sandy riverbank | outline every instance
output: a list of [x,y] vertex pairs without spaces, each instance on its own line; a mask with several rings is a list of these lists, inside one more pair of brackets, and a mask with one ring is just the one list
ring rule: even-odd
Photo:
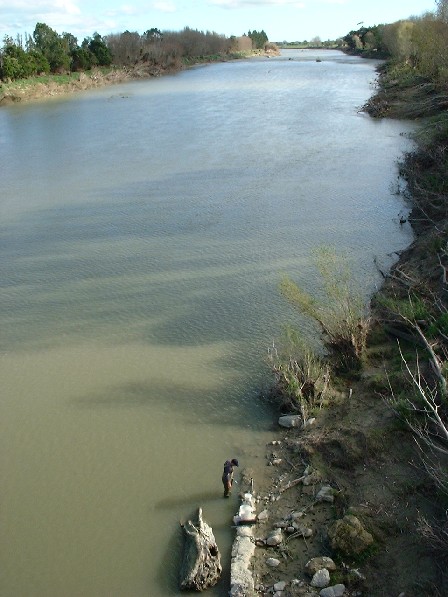
[[181,69],[164,69],[153,67],[142,66],[134,69],[125,68],[115,69],[105,73],[99,70],[79,73],[69,80],[44,77],[41,82],[37,77],[31,80],[18,81],[0,86],[0,105],[11,105],[16,103],[43,100],[84,91],[91,89],[117,84],[138,79],[156,77],[176,72]]

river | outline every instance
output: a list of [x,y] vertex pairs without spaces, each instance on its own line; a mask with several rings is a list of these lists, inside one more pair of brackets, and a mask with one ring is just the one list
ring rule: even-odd
[[67,97],[0,109],[0,160],[2,175],[0,206],[0,330],[1,596],[6,597],[160,597],[179,595],[177,577],[182,544],[179,523],[201,505],[223,553],[224,579],[209,595],[227,595],[231,518],[237,508],[237,497],[222,499],[221,473],[224,460],[236,457],[257,476],[265,465],[261,447],[270,437],[274,412],[259,394],[269,381],[266,359],[267,348],[280,338],[285,324],[307,326],[279,294],[279,282],[286,273],[311,292],[320,290],[312,256],[317,247],[330,246],[345,254],[366,298],[380,282],[373,258],[388,266],[412,238],[409,228],[398,223],[403,201],[393,193],[397,177],[395,161],[408,146],[408,122],[374,121],[358,110],[372,93],[376,63],[330,51],[288,51],[277,57],[213,64],[157,79],[133,82]]

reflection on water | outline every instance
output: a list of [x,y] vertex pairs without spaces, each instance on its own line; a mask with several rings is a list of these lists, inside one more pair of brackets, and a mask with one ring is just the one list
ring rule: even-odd
[[[6,597],[132,597],[176,595],[181,542],[179,523],[201,505],[227,558],[232,535],[230,523],[238,501],[221,499],[222,462],[233,455],[256,472],[265,466],[256,445],[268,441],[273,413],[259,398],[259,389],[267,382],[264,354],[285,323],[304,324],[278,294],[279,280],[287,273],[311,291],[320,289],[311,258],[316,247],[329,244],[346,253],[367,297],[379,281],[372,262],[375,255],[388,266],[395,252],[410,243],[410,231],[397,222],[403,204],[390,192],[396,176],[394,162],[406,146],[406,122],[375,122],[357,111],[371,93],[375,64],[335,52],[323,52],[320,64],[313,53],[287,52],[278,59],[218,64],[151,81],[142,81],[60,100],[1,109],[0,114],[0,158],[2,165],[0,299],[2,506],[3,573],[1,592]],[[212,595],[226,595],[229,570]]]

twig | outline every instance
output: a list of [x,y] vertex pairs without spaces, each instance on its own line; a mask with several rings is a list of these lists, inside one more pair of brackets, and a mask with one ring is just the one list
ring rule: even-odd
[[279,493],[282,493],[291,488],[297,485],[305,479],[306,475],[303,475],[303,476],[290,482],[283,488],[279,489]]

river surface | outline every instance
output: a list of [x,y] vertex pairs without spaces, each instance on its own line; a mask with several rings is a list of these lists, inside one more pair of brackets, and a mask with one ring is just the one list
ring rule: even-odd
[[268,382],[266,352],[286,324],[305,325],[279,294],[278,284],[286,273],[311,292],[320,291],[312,256],[317,247],[330,246],[345,254],[366,298],[380,281],[373,262],[375,256],[387,267],[394,261],[393,252],[408,246],[412,232],[398,222],[405,205],[393,192],[396,182],[396,160],[410,144],[404,135],[412,125],[396,121],[375,121],[357,111],[372,93],[376,63],[334,52],[284,51],[281,57],[210,65],[163,77],[0,110],[0,339],[1,597],[163,597],[179,594],[177,579],[182,543],[178,523],[201,505],[223,554],[224,577],[210,595],[227,595],[232,517],[238,506],[237,495],[224,501],[220,478],[224,460],[236,457],[257,475],[265,466],[262,447],[269,439],[274,414],[258,393]]

